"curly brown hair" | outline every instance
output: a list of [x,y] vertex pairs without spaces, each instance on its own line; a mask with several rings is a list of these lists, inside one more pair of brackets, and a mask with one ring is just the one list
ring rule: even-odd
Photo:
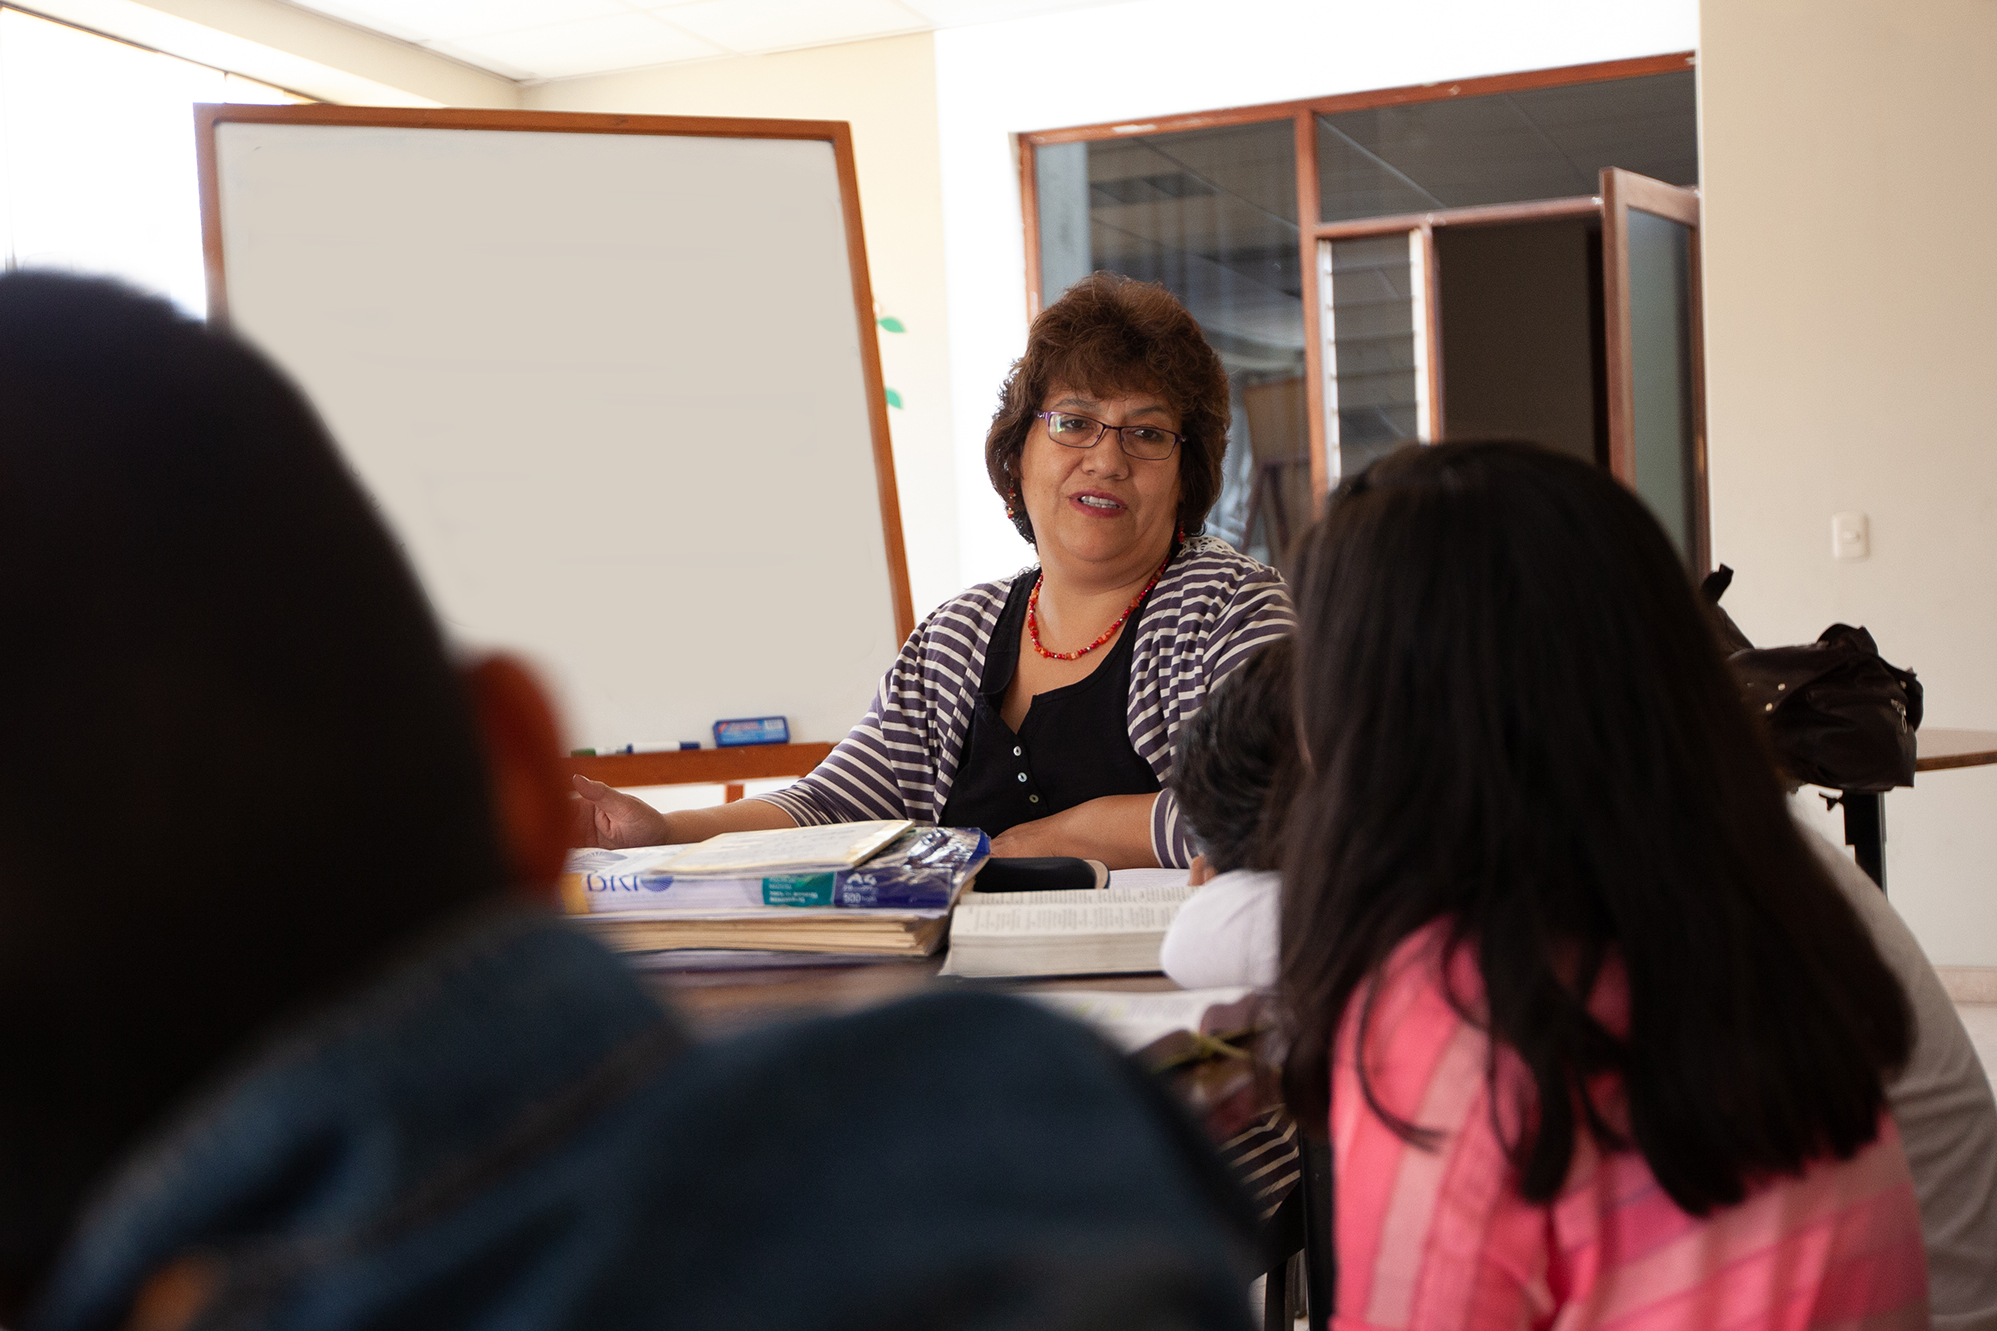
[[[1189,534],[1199,531],[1220,490],[1232,408],[1227,371],[1190,313],[1164,286],[1100,271],[1076,283],[1032,323],[1025,354],[1014,364],[1004,384],[985,446],[988,475],[997,494],[1009,501],[1017,482],[1018,460],[1047,393],[1057,384],[1101,396],[1147,392],[1161,395],[1181,416],[1179,525]],[[1013,525],[1029,543],[1036,539],[1023,503],[1014,505]]]

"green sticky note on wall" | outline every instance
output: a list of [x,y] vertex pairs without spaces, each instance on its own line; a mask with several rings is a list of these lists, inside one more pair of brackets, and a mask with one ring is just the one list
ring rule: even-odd
[[899,409],[904,408],[903,400],[898,391],[892,388],[887,388],[884,393],[888,405]]
[[883,330],[893,333],[906,333],[906,327],[898,318],[891,316],[886,316],[878,319],[878,324]]

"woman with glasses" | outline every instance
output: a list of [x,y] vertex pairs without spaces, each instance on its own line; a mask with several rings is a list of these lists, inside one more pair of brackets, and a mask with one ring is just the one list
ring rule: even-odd
[[971,588],[931,612],[905,645],[863,720],[814,772],[784,790],[713,809],[661,814],[634,798],[577,777],[593,817],[586,838],[603,845],[672,844],[730,831],[901,817],[985,830],[1002,856],[1072,855],[1102,860],[1113,868],[1190,864],[1192,849],[1169,782],[1174,738],[1213,684],[1294,625],[1288,597],[1278,573],[1197,532],[1219,492],[1231,410],[1227,373],[1190,314],[1162,287],[1100,272],[1078,283],[1033,323],[1026,351],[1007,380],[986,444],[987,471],[1016,528],[1036,549],[1040,562],[1013,577]]

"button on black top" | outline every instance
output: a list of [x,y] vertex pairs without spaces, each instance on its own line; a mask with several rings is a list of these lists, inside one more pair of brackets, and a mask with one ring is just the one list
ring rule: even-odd
[[1015,582],[989,641],[979,695],[949,797],[939,819],[944,826],[978,827],[992,837],[1022,822],[1045,817],[1102,796],[1155,793],[1161,788],[1153,771],[1130,743],[1127,715],[1131,661],[1139,624],[1149,600],[1136,610],[1094,670],[1082,680],[1036,695],[1017,733],[1005,724],[1001,713],[1006,692],[1016,672],[1027,603],[1035,578],[1029,571]]

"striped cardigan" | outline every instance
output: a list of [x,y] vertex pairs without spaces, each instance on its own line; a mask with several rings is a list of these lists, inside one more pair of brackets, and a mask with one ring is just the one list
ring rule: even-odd
[[[1014,581],[1037,571],[1032,567],[1011,578],[976,586],[936,608],[908,639],[864,718],[812,773],[783,790],[761,795],[803,825],[891,818],[936,821],[950,794],[977,699],[988,642]],[[1212,537],[1187,540],[1150,597],[1135,631],[1127,712],[1130,742],[1166,788],[1153,806],[1152,847],[1161,866],[1188,866],[1193,853],[1176,798],[1169,788],[1173,746],[1179,727],[1199,709],[1210,686],[1243,663],[1259,647],[1292,631],[1295,617],[1281,575]]]

